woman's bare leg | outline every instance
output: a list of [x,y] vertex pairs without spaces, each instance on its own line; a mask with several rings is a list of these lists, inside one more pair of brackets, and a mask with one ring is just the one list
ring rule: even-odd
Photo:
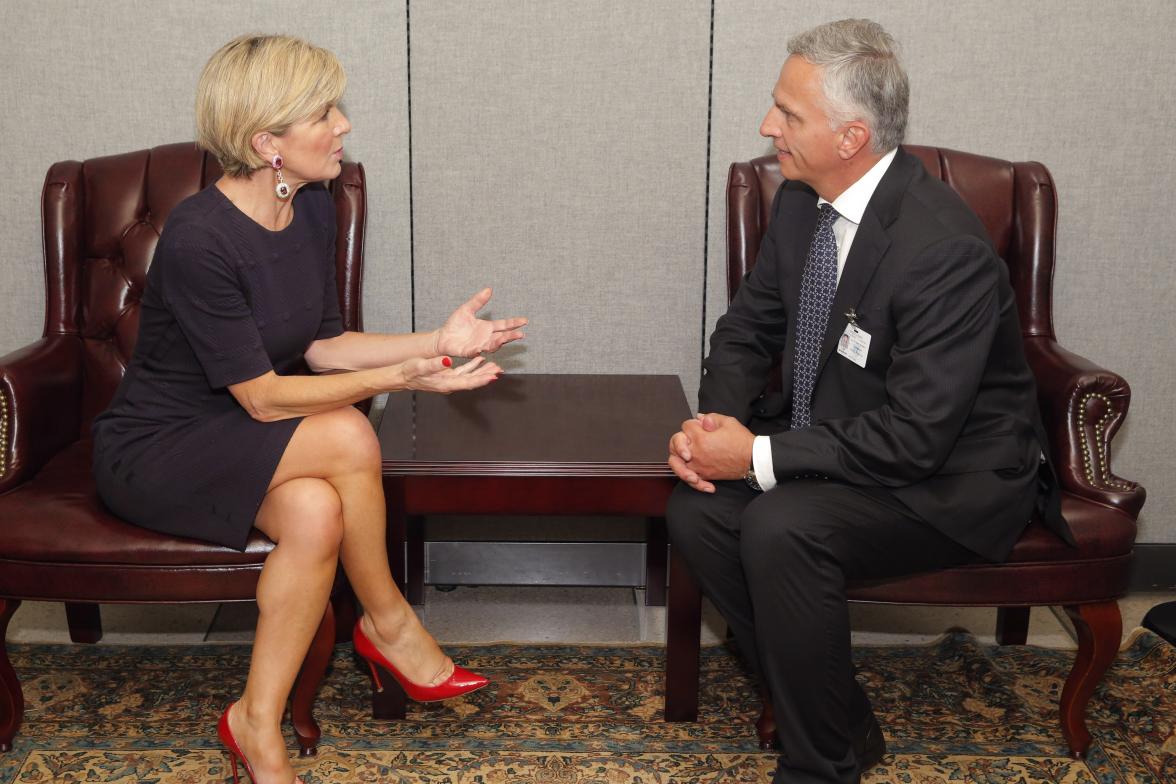
[[349,580],[364,608],[363,626],[366,634],[407,679],[420,685],[433,685],[443,682],[453,672],[453,664],[420,623],[392,579],[387,556],[385,499],[383,494],[379,443],[367,417],[351,406],[304,418],[292,438],[275,473],[274,484],[298,477],[314,477],[328,482],[341,500],[343,523],[341,559]]
[[294,778],[281,728],[281,721],[290,690],[325,611],[336,569],[343,532],[341,505],[338,493],[323,479],[302,477],[271,485],[254,524],[277,544],[266,560],[257,589],[259,615],[249,673],[243,695],[230,714],[230,728],[257,777],[254,784],[289,784]]

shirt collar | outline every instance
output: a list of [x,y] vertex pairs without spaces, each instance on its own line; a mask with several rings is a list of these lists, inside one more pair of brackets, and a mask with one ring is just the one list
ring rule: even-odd
[[[834,200],[832,205],[839,215],[855,224],[860,224],[864,212],[876,188],[896,155],[897,147],[886,154],[868,171]],[[817,207],[831,202],[819,197]]]

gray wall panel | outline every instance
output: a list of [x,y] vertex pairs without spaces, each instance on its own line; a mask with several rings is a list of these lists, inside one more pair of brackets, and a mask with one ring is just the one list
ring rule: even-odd
[[0,306],[5,314],[0,354],[18,347],[41,335],[44,306],[39,197],[45,173],[52,162],[118,153],[194,138],[194,87],[203,64],[218,47],[237,34],[256,31],[293,33],[334,50],[350,76],[344,103],[355,129],[346,142],[348,159],[363,161],[369,178],[370,217],[368,226],[365,316],[368,328],[409,328],[409,272],[407,98],[404,4],[368,0],[335,5],[298,1],[170,3],[166,13],[144,13],[142,4],[126,0],[97,3],[9,0],[0,5],[0,67],[5,77],[0,83],[0,132],[6,140],[6,184],[0,203],[0,242],[5,258],[0,270]]
[[1171,274],[1168,202],[1176,187],[1176,171],[1165,148],[1148,137],[1176,123],[1176,107],[1166,99],[1176,76],[1176,59],[1168,39],[1176,18],[1176,4],[1165,2],[1083,4],[1081,13],[1062,0],[1025,3],[1014,0],[937,7],[934,13],[918,0],[781,5],[767,0],[727,0],[716,4],[707,333],[725,306],[724,188],[728,163],[768,153],[768,144],[756,134],[791,35],[817,23],[849,16],[868,16],[879,21],[901,41],[912,82],[912,121],[908,140],[1016,160],[1041,160],[1055,175],[1060,204],[1055,302],[1058,338],[1067,347],[1124,375],[1134,388],[1134,399],[1129,424],[1116,440],[1115,471],[1149,487],[1139,535],[1143,541],[1176,541],[1175,504],[1168,486],[1173,470],[1167,447],[1176,437],[1176,422],[1165,413],[1166,393],[1176,380],[1171,343],[1173,328],[1166,316],[1175,290]]
[[[114,153],[192,137],[192,98],[199,68],[217,46],[241,31],[280,29],[305,36],[338,52],[351,78],[345,105],[355,125],[347,155],[368,167],[370,208],[364,312],[369,330],[408,330],[415,275],[416,326],[429,329],[480,285],[497,286],[493,315],[524,314],[533,318],[527,345],[506,359],[509,368],[531,372],[673,372],[694,399],[701,339],[725,307],[724,183],[729,162],[765,153],[769,146],[756,134],[790,34],[833,17],[870,14],[903,41],[913,82],[911,140],[1008,158],[1042,160],[1053,170],[1061,198],[1056,326],[1063,344],[1126,375],[1136,393],[1131,421],[1117,441],[1116,469],[1150,487],[1140,538],[1176,542],[1167,447],[1176,429],[1164,412],[1165,393],[1176,381],[1165,308],[1173,296],[1165,197],[1176,187],[1176,169],[1154,134],[1172,125],[1176,111],[1166,98],[1176,72],[1166,33],[1176,22],[1176,5],[1159,0],[1084,6],[1083,14],[1059,0],[943,6],[931,13],[917,0],[782,5],[764,0],[716,1],[709,225],[705,227],[709,3],[699,0],[642,3],[420,2],[411,4],[415,272],[410,262],[406,2],[363,0],[329,6],[305,1],[167,3],[165,13],[146,14],[129,0],[101,3],[11,0],[0,4],[1,132],[6,141],[7,187],[0,196],[0,304],[5,314],[1,353],[38,336],[43,313],[39,196],[45,170],[53,161]],[[704,281],[704,230],[709,236]]]
[[709,3],[664,0],[648,3],[413,3],[411,14],[417,329],[433,328],[459,303],[483,285],[495,285],[494,316],[524,314],[531,319],[526,345],[507,359],[508,367],[531,372],[680,372],[687,390],[697,385],[702,277]]

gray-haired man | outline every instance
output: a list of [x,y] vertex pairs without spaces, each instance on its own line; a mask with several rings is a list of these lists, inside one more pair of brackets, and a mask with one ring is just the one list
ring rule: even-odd
[[[773,141],[785,181],[776,195],[758,259],[713,334],[699,393],[700,414],[671,439],[669,463],[682,480],[667,511],[671,538],[730,625],[742,650],[771,696],[782,754],[775,782],[855,782],[884,755],[883,737],[851,663],[846,584],[956,565],[978,559],[1003,560],[1038,505],[1053,529],[1068,537],[1053,490],[1039,499],[1041,435],[1033,378],[1025,361],[1013,292],[981,222],[951,189],[900,148],[907,121],[908,83],[891,38],[876,22],[842,19],[793,38],[760,133]],[[774,356],[783,352],[784,394],[763,395]]]

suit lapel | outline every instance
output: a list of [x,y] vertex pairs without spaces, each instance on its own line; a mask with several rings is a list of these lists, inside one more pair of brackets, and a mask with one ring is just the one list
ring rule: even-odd
[[[794,320],[798,311],[803,271],[817,221],[816,194],[806,185],[797,181],[791,181],[785,185],[786,190],[781,196],[782,213],[780,217],[791,233],[781,244],[781,271],[787,271],[786,279],[782,281],[780,295],[789,318]],[[795,351],[795,330],[790,327],[782,357],[782,364],[789,380]]]
[[857,231],[836,290],[824,336],[817,370],[818,376],[833,352],[849,320],[846,314],[859,303],[881,260],[890,244],[890,240],[873,212],[867,208]]
[[891,242],[887,229],[897,216],[902,197],[916,171],[917,161],[900,148],[895,158],[877,186],[862,217],[838,284],[822,344],[822,348],[817,370],[818,377],[835,348],[848,323],[847,312],[859,304]]
[[782,244],[781,270],[788,273],[787,280],[782,281],[781,296],[790,317],[794,317],[801,301],[801,280],[804,275],[804,263],[808,258],[808,249],[813,240],[813,233],[816,228],[816,193],[802,182],[789,182],[786,191],[781,196],[781,206],[786,214],[781,215],[783,225],[788,227],[790,234]]
[[782,195],[782,221],[791,231],[783,250],[786,255],[783,260],[782,268],[796,273],[789,275],[786,289],[780,292],[790,315],[795,313],[798,305],[803,271],[817,222],[816,195],[808,186],[798,182],[790,182],[785,185],[787,190]]

